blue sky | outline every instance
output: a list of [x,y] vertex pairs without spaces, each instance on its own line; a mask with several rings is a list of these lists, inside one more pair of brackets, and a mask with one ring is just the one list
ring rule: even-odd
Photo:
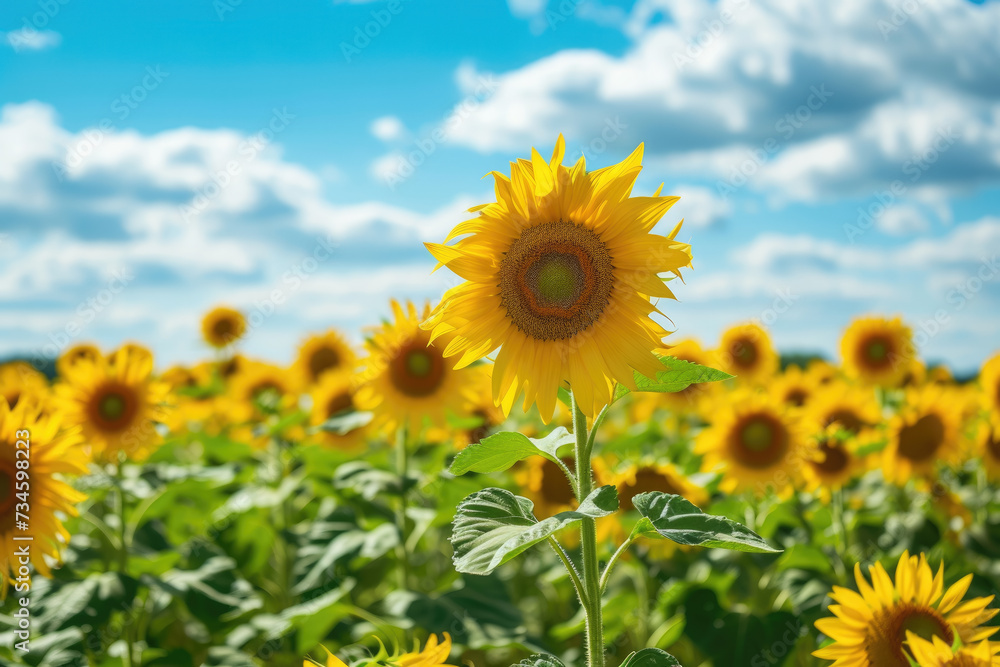
[[767,323],[782,350],[832,353],[849,318],[872,311],[902,315],[916,328],[925,357],[971,371],[1000,345],[1000,44],[1000,3],[941,0],[813,2],[808,0],[642,1],[571,0],[450,3],[417,0],[281,3],[258,0],[179,1],[156,7],[121,1],[7,0],[0,9],[0,354],[50,355],[69,341],[95,340],[108,347],[135,338],[152,345],[163,363],[201,358],[200,313],[223,301],[257,313],[248,352],[286,362],[305,333],[336,326],[353,333],[386,314],[389,296],[433,299],[454,282],[445,272],[434,273],[421,241],[440,240],[470,206],[491,197],[491,183],[480,176],[537,147],[546,153],[562,131],[572,158],[583,152],[595,168],[618,161],[644,140],[647,164],[636,191],[649,193],[661,183],[683,199],[666,216],[664,228],[683,216],[696,261],[676,304],[663,304],[679,332],[713,345],[726,324],[753,318]]

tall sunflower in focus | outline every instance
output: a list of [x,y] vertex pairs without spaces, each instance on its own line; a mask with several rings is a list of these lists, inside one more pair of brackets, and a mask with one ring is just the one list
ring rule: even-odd
[[[991,637],[998,628],[983,626],[999,612],[988,608],[994,597],[963,600],[974,576],[969,575],[945,590],[942,564],[937,573],[933,573],[924,555],[911,556],[905,551],[897,564],[895,584],[879,562],[870,568],[871,583],[863,576],[860,564],[855,564],[855,577],[859,592],[835,586],[830,597],[838,604],[829,606],[834,617],[823,618],[816,622],[817,629],[834,640],[833,644],[813,652],[816,657],[834,661],[833,667],[910,667],[906,649],[907,631],[927,641],[937,636],[950,647],[958,639],[967,644],[983,641]],[[993,652],[1000,651],[1000,644],[993,644]],[[921,667],[928,667],[928,663],[920,662]]]
[[[41,415],[38,406],[22,401],[12,409],[4,398],[0,397],[0,543],[3,547],[0,557],[0,598],[5,594],[19,566],[15,552],[26,542],[14,541],[16,536],[32,535],[31,562],[37,572],[50,577],[50,570],[45,556],[59,560],[59,544],[70,537],[56,513],[76,516],[75,505],[87,497],[60,479],[58,475],[81,475],[87,472],[87,457],[82,446],[79,429],[62,429],[58,417]],[[17,480],[18,440],[24,440],[24,430],[28,430],[30,447],[30,534],[17,530],[15,522],[17,505],[23,502]]]
[[331,329],[325,333],[311,336],[305,340],[299,348],[294,367],[304,387],[317,383],[325,373],[355,372],[357,364],[357,356],[353,348],[341,334],[335,330]]
[[202,319],[201,326],[203,339],[212,347],[218,349],[228,348],[242,338],[246,332],[246,321],[244,315],[239,311],[227,306],[218,306],[209,311]]
[[865,383],[889,387],[898,386],[913,367],[912,363],[915,358],[911,329],[898,318],[867,317],[854,320],[843,335],[840,345],[844,370],[847,375]]
[[800,479],[804,456],[805,434],[800,420],[768,396],[739,388],[731,394],[728,403],[720,408],[711,426],[698,435],[695,452],[704,456],[702,469],[706,471],[721,469],[724,476],[719,488],[728,493],[750,491],[762,496],[770,487],[780,494],[788,493]]
[[374,412],[373,427],[390,434],[403,424],[414,434],[420,431],[426,419],[432,426],[443,427],[449,415],[460,415],[468,400],[467,372],[454,369],[445,359],[445,350],[451,338],[445,335],[432,342],[431,333],[419,326],[431,312],[428,304],[420,314],[413,304],[408,302],[405,309],[395,299],[391,303],[394,319],[375,330],[365,344],[368,354],[355,398],[358,409]]
[[168,384],[152,379],[153,361],[151,357],[128,348],[123,348],[111,356],[92,362],[81,362],[71,368],[63,383],[56,387],[57,403],[67,424],[81,427],[84,443],[91,447],[95,457],[115,463],[122,452],[131,460],[143,460],[162,440],[154,424],[165,421],[167,414]]
[[939,386],[927,385],[923,389],[908,390],[905,402],[900,411],[890,422],[888,444],[883,453],[883,474],[888,481],[904,484],[915,477],[932,475],[940,463],[956,463],[962,456],[960,408],[952,393]]
[[997,354],[986,362],[981,369],[979,377],[979,382],[982,393],[984,407],[995,415],[1000,415],[1000,354]]
[[22,398],[29,399],[36,403],[43,402],[49,391],[49,386],[47,378],[28,363],[23,361],[8,362],[0,365],[0,398],[4,398],[11,407],[16,407]]
[[531,159],[511,163],[511,178],[494,171],[496,202],[470,209],[480,215],[457,226],[446,240],[463,237],[452,245],[426,244],[434,258],[467,281],[449,290],[425,326],[437,336],[448,333],[454,336],[444,353],[463,367],[496,349],[493,395],[506,414],[522,390],[525,409],[536,403],[546,422],[554,412],[559,387],[568,381],[582,410],[591,416],[611,401],[616,382],[635,389],[633,370],[652,377],[664,368],[655,354],[668,332],[650,317],[659,311],[650,298],[675,298],[661,274],[676,276],[691,263],[690,246],[674,240],[680,225],[667,237],[649,233],[678,197],[631,197],[632,188],[641,169],[642,145],[620,164],[588,173],[582,156],[571,169],[562,164],[566,145],[561,135],[548,163],[533,148]]
[[717,353],[722,368],[737,377],[737,381],[746,384],[759,384],[773,376],[778,368],[779,360],[767,331],[755,323],[746,323],[731,327],[723,333]]
[[947,644],[940,638],[935,635],[930,642],[911,631],[907,629],[906,634],[908,651],[921,667],[1000,667],[1000,657],[995,655],[995,650],[989,641],[982,641],[967,647],[961,647],[956,652],[951,645]]

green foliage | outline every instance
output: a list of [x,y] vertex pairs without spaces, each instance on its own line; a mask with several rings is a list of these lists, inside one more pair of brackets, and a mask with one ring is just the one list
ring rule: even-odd
[[648,537],[662,537],[686,546],[698,546],[756,553],[776,553],[781,551],[770,546],[758,535],[744,526],[724,517],[707,515],[681,496],[659,492],[648,492],[636,496],[632,502],[643,518],[633,530],[633,534]]
[[[638,391],[643,392],[672,393],[682,391],[693,384],[722,381],[734,377],[727,373],[691,362],[674,358],[669,356],[663,356],[659,358],[666,369],[657,373],[655,378],[649,378],[637,372],[634,373],[634,380]],[[614,397],[615,402],[632,391],[623,385],[617,385]]]

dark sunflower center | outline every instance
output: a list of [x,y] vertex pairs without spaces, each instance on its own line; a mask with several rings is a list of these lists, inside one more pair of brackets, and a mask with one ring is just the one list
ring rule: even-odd
[[335,395],[329,399],[326,405],[326,416],[329,418],[341,412],[352,409],[354,406],[352,397],[350,393],[346,391]]
[[861,348],[861,355],[867,365],[873,368],[884,368],[891,365],[894,352],[892,342],[886,337],[879,335],[875,335],[869,337],[862,341]]
[[639,494],[657,491],[677,495],[683,495],[671,479],[653,468],[641,468],[636,473],[634,483],[620,491],[622,510],[629,511],[634,510],[633,498]]
[[472,417],[481,420],[479,425],[467,431],[467,438],[470,443],[477,443],[490,434],[491,429],[495,426],[487,413],[483,410],[473,410]]
[[216,339],[222,341],[228,341],[234,338],[236,333],[236,324],[230,317],[223,317],[215,321],[212,327],[212,332]]
[[747,338],[736,340],[732,347],[733,357],[735,364],[742,368],[748,368],[753,366],[757,361],[759,354],[755,343]]
[[777,463],[784,455],[787,448],[788,434],[784,426],[773,417],[766,414],[753,414],[744,418],[736,427],[731,438],[731,448],[734,456],[741,464],[753,468],[767,468]]
[[605,244],[595,232],[571,222],[560,221],[529,227],[513,242],[501,261],[499,286],[502,305],[513,322],[524,333],[538,340],[559,340],[569,338],[590,327],[599,317],[609,302],[614,283],[612,259]]
[[13,505],[14,497],[14,485],[13,476],[6,470],[0,468],[0,516],[8,512]]
[[832,474],[836,474],[845,470],[850,462],[850,456],[840,443],[833,441],[825,441],[820,444],[820,450],[822,459],[811,462],[815,469],[821,473]]
[[940,417],[934,414],[927,414],[922,417],[912,424],[903,427],[899,434],[899,452],[904,457],[917,462],[922,462],[932,458],[944,441],[945,427]]
[[[568,504],[574,500],[575,496],[564,473],[556,463],[546,459],[542,466],[542,480],[540,492],[544,500],[551,504],[557,505]],[[572,459],[566,460],[568,466],[572,463]]]
[[852,434],[857,434],[867,424],[853,411],[846,408],[839,408],[827,415],[824,426],[829,426],[835,423],[839,424],[841,428]]
[[791,389],[786,393],[785,398],[786,402],[795,406],[800,407],[804,405],[808,397],[808,393],[804,388],[796,387]]
[[433,346],[427,347],[427,337],[421,336],[405,345],[390,363],[389,374],[394,387],[404,395],[420,398],[432,395],[440,388],[445,378],[445,362],[439,350]]
[[333,348],[324,346],[313,352],[309,358],[308,364],[310,376],[313,380],[318,379],[325,371],[339,367],[341,361],[340,354]]
[[866,634],[864,646],[868,664],[880,667],[909,667],[911,664],[904,651],[907,630],[929,641],[935,635],[950,645],[954,642],[954,635],[943,617],[933,609],[908,603],[898,603],[897,605],[883,610],[875,615],[870,623]]
[[11,410],[15,407],[19,401],[21,395],[20,391],[15,389],[11,391],[7,392],[5,397],[7,401]]
[[90,414],[93,421],[99,428],[115,431],[124,429],[130,425],[137,410],[137,398],[130,387],[114,384],[116,385],[105,386],[95,393],[90,403]]
[[987,439],[986,444],[987,449],[994,459],[1000,461],[1000,432],[991,429],[990,435]]

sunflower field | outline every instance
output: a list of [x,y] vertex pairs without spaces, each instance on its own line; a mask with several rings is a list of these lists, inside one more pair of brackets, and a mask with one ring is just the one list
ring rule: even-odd
[[[1000,355],[984,361],[978,377],[954,378],[944,366],[925,367],[907,323],[889,313],[845,321],[838,360],[782,357],[759,322],[738,323],[707,345],[661,325],[698,249],[679,241],[668,212],[677,197],[632,195],[643,148],[615,166],[589,172],[583,159],[567,167],[561,136],[549,160],[535,151],[494,176],[495,196],[428,251],[460,280],[436,304],[390,303],[387,318],[362,332],[330,330],[305,336],[290,368],[240,353],[247,322],[240,310],[222,305],[203,316],[204,360],[163,368],[141,342],[107,350],[82,343],[66,349],[52,370],[15,360],[0,366],[0,531],[4,543],[0,663],[58,667],[333,666],[618,667],[998,667],[997,594],[1000,579]],[[674,230],[664,237],[652,231],[662,219]]]

